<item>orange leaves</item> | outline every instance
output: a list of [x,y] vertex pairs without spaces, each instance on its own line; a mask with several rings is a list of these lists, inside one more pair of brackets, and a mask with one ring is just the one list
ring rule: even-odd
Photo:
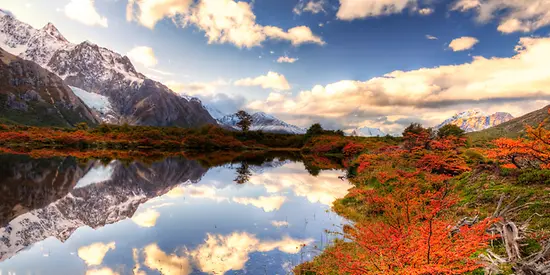
[[494,141],[495,148],[489,152],[489,157],[503,162],[503,167],[510,168],[516,168],[520,169],[525,168],[533,168],[550,169],[550,131],[545,129],[541,123],[536,129],[530,126],[526,126],[527,138],[523,139],[518,139],[500,138]]

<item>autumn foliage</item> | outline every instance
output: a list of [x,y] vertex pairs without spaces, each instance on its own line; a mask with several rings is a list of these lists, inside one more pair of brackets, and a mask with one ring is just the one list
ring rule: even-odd
[[518,168],[516,169],[533,168],[550,169],[550,131],[544,127],[548,119],[545,120],[545,121],[536,127],[526,126],[526,137],[517,139],[504,138],[500,138],[494,141],[495,148],[489,152],[489,156],[502,162],[503,166],[507,168]]
[[342,153],[347,156],[356,155],[355,160],[351,164],[351,170],[355,169],[355,176],[351,179],[356,185],[345,198],[336,202],[334,208],[339,214],[356,222],[351,226],[346,226],[343,232],[345,242],[338,242],[323,255],[321,260],[299,266],[296,271],[303,274],[310,272],[317,274],[460,274],[478,269],[482,265],[473,255],[487,246],[490,239],[495,238],[485,231],[495,221],[487,219],[470,226],[457,227],[452,208],[458,200],[450,180],[453,176],[458,175],[470,169],[461,156],[466,140],[463,136],[448,135],[440,136],[433,135],[430,131],[415,125],[403,136],[403,142],[400,146],[380,144],[376,147],[355,144],[351,142],[342,147]]

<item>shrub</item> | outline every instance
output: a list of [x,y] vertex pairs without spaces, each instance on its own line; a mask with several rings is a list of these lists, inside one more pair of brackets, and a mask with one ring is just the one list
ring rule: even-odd
[[540,184],[546,184],[550,185],[550,170],[536,170],[532,169],[534,170],[527,170],[518,176],[518,183],[523,185]]

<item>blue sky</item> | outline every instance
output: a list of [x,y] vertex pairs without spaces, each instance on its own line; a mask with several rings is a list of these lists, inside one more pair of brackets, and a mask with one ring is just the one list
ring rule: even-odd
[[[326,127],[349,129],[360,126],[380,127],[387,132],[399,132],[409,121],[418,121],[432,126],[457,112],[472,108],[479,108],[487,112],[508,111],[517,116],[548,104],[550,70],[542,65],[550,56],[537,48],[550,47],[550,2],[543,0],[521,1],[505,0],[262,0],[240,2],[228,0],[0,0],[0,7],[11,11],[21,20],[38,28],[51,21],[74,44],[87,40],[129,56],[141,72],[168,85],[175,91],[196,96],[226,112],[234,112],[237,108],[270,112],[300,126],[321,121]],[[279,57],[296,58],[295,63],[277,63]],[[310,31],[292,34],[291,29],[300,26]],[[379,78],[395,71],[407,72],[398,76]],[[281,28],[279,33],[269,32],[266,26]],[[223,36],[238,28],[234,37]],[[477,55],[487,60],[473,61]],[[137,47],[148,50],[131,52]],[[523,51],[516,51],[518,45],[523,46]],[[133,9],[127,16],[128,6]]]

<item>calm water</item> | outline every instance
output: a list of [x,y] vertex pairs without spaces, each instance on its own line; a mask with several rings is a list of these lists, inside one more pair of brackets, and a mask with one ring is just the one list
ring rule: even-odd
[[202,274],[289,274],[292,267],[318,254],[320,249],[335,236],[324,231],[339,231],[343,220],[329,210],[334,198],[345,196],[350,183],[337,178],[345,173],[338,171],[322,171],[315,177],[309,174],[300,162],[274,160],[258,165],[229,164],[208,169],[194,161],[181,158],[171,158],[148,164],[137,162],[128,163],[91,161],[83,163],[72,158],[34,159],[24,156],[2,155],[0,159],[0,274],[136,274],[165,274],[169,275]]

